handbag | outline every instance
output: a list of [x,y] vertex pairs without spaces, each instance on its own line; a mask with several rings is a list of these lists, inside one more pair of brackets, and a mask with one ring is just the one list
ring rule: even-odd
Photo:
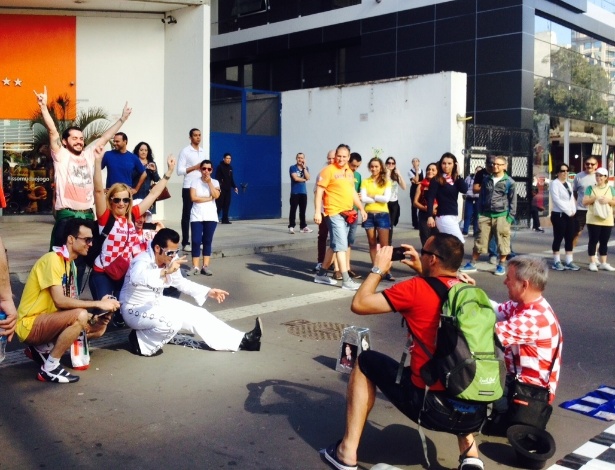
[[[552,406],[549,404],[551,392],[549,388],[520,382],[515,365],[515,378],[511,385],[512,389],[508,392],[509,402],[509,406],[506,416],[506,420],[509,425],[518,424],[522,424],[535,427],[544,431],[552,413]],[[550,377],[557,357],[560,351],[561,339],[561,330],[555,353],[548,371],[547,377]],[[515,357],[513,353],[513,364],[515,364]]]
[[[169,188],[165,186],[165,187],[159,196],[157,197],[156,202],[164,201],[165,200],[171,198],[171,195],[168,189]],[[154,187],[157,183],[153,183],[150,187],[150,190]]]
[[522,424],[534,427],[543,430],[545,429],[553,410],[551,405],[549,404],[550,390],[547,388],[521,382],[516,378],[512,384],[512,392],[508,412],[508,421],[510,425],[517,424]]
[[[610,213],[608,204],[601,203],[596,200],[590,207],[593,208],[593,215],[600,219],[605,219],[609,218]],[[607,192],[602,196],[605,196],[611,190],[607,186]],[[592,190],[597,198],[598,195],[593,187]]]
[[123,279],[127,272],[130,264],[129,260],[120,255],[108,265],[105,267],[104,272],[112,279],[116,281]]
[[340,213],[345,220],[348,225],[351,225],[355,223],[358,217],[358,214],[356,210],[352,209],[352,210],[345,211]]

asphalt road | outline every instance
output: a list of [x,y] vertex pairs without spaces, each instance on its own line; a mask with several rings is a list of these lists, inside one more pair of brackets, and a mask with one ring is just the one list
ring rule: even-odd
[[[207,303],[206,307],[241,331],[252,328],[256,314],[262,316],[265,330],[261,352],[211,352],[167,344],[161,357],[138,358],[127,351],[127,329],[110,331],[93,350],[91,369],[79,373],[81,381],[70,385],[54,385],[35,381],[37,367],[14,352],[12,364],[1,364],[0,468],[106,468],[149,469],[156,468],[325,469],[317,450],[342,437],[347,376],[334,371],[339,341],[325,338],[325,333],[346,324],[369,327],[372,347],[398,358],[406,337],[396,314],[360,318],[348,311],[352,293],[312,283],[315,248],[281,252],[216,259],[212,262],[213,277],[197,276],[198,282],[227,290],[232,294],[223,305]],[[575,398],[603,384],[615,385],[612,301],[615,273],[587,271],[586,253],[578,253],[575,261],[585,269],[575,273],[552,271],[545,295],[560,318],[564,333],[563,366],[556,403]],[[381,461],[406,469],[423,468],[424,459],[416,427],[379,395],[359,448],[360,468],[367,469]],[[557,451],[550,465],[608,427],[607,423],[556,407],[548,428],[557,442]],[[516,468],[513,452],[505,439],[478,436],[479,448],[488,468]],[[454,437],[427,431],[432,468],[457,468],[457,451]],[[551,236],[527,231],[516,233],[514,244],[516,252],[549,255]],[[495,300],[506,300],[503,278],[492,275],[489,263],[481,262],[475,278]],[[354,269],[365,274],[371,266],[363,239],[354,256]],[[392,271],[399,279],[410,273],[401,264]],[[471,251],[471,238],[466,243],[466,252]]]

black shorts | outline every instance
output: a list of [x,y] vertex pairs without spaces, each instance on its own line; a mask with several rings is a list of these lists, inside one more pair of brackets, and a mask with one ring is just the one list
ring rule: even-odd
[[418,422],[419,413],[423,404],[425,390],[415,386],[410,379],[410,367],[404,368],[400,384],[395,384],[398,371],[399,362],[390,357],[376,351],[368,350],[361,353],[358,358],[358,362],[360,369],[369,380],[376,385],[395,407],[414,422]]
[[577,210],[576,214],[575,215],[575,225],[576,233],[580,233],[584,228],[586,224],[587,211],[585,210]]
[[405,367],[399,384],[395,384],[398,370],[399,362],[381,353],[371,350],[360,353],[358,360],[359,368],[370,381],[375,384],[396,408],[413,421],[428,429],[458,435],[465,435],[479,430],[486,416],[487,410],[487,405],[483,403],[476,403],[453,399],[447,396],[445,392],[430,392],[425,401],[425,390],[415,386],[410,379],[410,367]]

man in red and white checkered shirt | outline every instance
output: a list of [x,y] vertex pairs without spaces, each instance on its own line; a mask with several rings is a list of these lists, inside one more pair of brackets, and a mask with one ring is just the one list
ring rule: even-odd
[[505,360],[508,375],[517,376],[521,382],[547,388],[551,391],[550,404],[554,399],[559,377],[561,357],[562,337],[560,325],[552,308],[542,295],[547,283],[548,268],[544,260],[527,256],[519,256],[510,260],[506,277],[504,283],[508,289],[510,300],[496,306],[497,322],[495,328],[496,333],[505,350]]

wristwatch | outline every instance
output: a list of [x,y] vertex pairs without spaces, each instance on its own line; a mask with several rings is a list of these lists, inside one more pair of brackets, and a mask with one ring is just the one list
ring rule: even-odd
[[384,274],[381,270],[381,269],[375,266],[373,268],[372,266],[371,273],[373,273],[378,275],[382,278],[380,279],[384,278]]

